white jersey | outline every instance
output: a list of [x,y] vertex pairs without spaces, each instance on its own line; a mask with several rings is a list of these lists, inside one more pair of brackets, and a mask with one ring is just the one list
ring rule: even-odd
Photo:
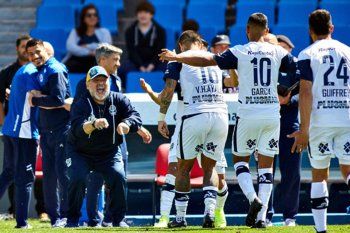
[[[199,113],[210,112],[227,113],[227,106],[224,99],[222,88],[222,72],[218,66],[202,67],[196,67],[185,64],[178,63],[174,63],[172,68],[169,63],[167,72],[169,73],[169,77],[177,77],[181,86],[181,95],[183,96],[184,108],[183,115],[189,115]],[[187,53],[205,54],[209,52],[198,50],[190,50],[183,53]]]
[[279,71],[292,72],[296,72],[296,61],[286,50],[279,46],[264,42],[251,42],[247,44],[235,46],[229,49],[222,54],[213,56],[221,70],[222,69],[237,69],[239,82],[239,100],[238,115],[240,118],[251,119],[277,119],[281,116],[279,112],[280,107],[277,90]]
[[350,48],[347,46],[336,40],[330,39],[326,39],[317,41],[299,53],[299,57],[300,61],[298,62],[300,71],[301,79],[309,80],[313,82],[312,90],[313,98],[311,118],[311,125],[319,127],[350,127],[350,82],[349,78],[350,74]]

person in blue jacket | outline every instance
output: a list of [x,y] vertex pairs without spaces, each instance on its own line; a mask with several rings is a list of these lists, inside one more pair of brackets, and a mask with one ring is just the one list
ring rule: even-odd
[[[45,49],[43,41],[33,38],[27,42],[26,49],[30,61],[37,67],[38,71],[37,79],[40,86],[39,90],[33,91],[28,96],[28,100],[31,105],[39,107],[39,131],[41,136],[40,143],[43,155],[43,186],[45,207],[50,218],[52,227],[62,227],[65,225],[68,206],[67,197],[68,177],[65,162],[66,158],[65,153],[65,148],[67,133],[70,126],[69,117],[69,111],[63,107],[66,99],[70,98],[70,88],[68,78],[68,73],[64,65],[57,61],[54,57],[50,57]],[[57,188],[59,191],[57,194]]]
[[[11,84],[11,94],[9,100],[9,104],[8,113],[5,119],[2,131],[3,132],[4,152],[13,158],[14,162],[14,180],[16,192],[15,193],[15,201],[16,205],[15,209],[16,223],[16,228],[30,228],[27,221],[28,215],[29,201],[30,199],[32,186],[34,181],[35,173],[35,167],[39,134],[36,117],[37,109],[30,106],[27,100],[28,91],[38,88],[38,84],[36,81],[37,69],[33,64],[29,63],[20,68],[16,73]],[[1,190],[5,191],[9,184],[3,182],[2,178],[0,184]]]
[[78,223],[83,199],[85,195],[85,187],[86,177],[92,170],[102,174],[106,184],[110,190],[110,197],[109,210],[112,216],[113,226],[128,227],[124,220],[126,212],[126,195],[125,191],[126,181],[124,167],[120,147],[123,140],[122,136],[130,132],[136,132],[141,133],[140,130],[142,123],[139,113],[132,107],[129,100],[122,94],[110,91],[110,86],[109,75],[103,67],[99,66],[95,66],[90,69],[86,78],[86,82],[88,93],[72,106],[71,113],[71,128],[68,135],[67,144],[67,165],[70,179],[69,188],[69,209],[68,214],[67,227],[78,227]]

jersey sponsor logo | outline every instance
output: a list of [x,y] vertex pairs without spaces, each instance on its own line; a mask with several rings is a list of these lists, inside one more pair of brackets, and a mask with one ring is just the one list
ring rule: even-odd
[[246,99],[245,104],[278,104],[279,102],[278,98],[273,96],[247,96]]
[[192,96],[192,102],[193,104],[198,103],[206,102],[210,103],[214,102],[219,103],[223,103],[224,99],[222,94],[206,94],[202,95]]
[[321,152],[323,154],[327,153],[325,152],[330,152],[328,143],[323,143],[321,142],[318,147],[320,153]]
[[346,100],[342,100],[338,101],[330,100],[327,101],[325,100],[321,101],[318,101],[317,105],[317,109],[349,109],[350,107],[350,101]]
[[252,55],[255,56],[257,55],[266,56],[270,55],[268,56],[273,56],[274,54],[274,52],[272,51],[258,51],[252,52],[254,51],[248,51],[248,55]]
[[117,111],[116,110],[116,106],[115,105],[111,105],[109,108],[109,111],[110,115],[115,116]]

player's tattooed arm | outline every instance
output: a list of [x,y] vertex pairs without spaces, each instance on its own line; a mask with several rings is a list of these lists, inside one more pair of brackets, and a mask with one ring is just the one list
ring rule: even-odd
[[172,99],[177,83],[177,81],[172,79],[166,79],[165,84],[165,86],[163,90],[160,94],[159,96],[160,104],[160,113],[165,114],[166,114],[169,107],[171,103]]
[[167,49],[162,49],[162,52],[158,55],[160,60],[163,61],[176,61],[180,63],[184,63],[192,66],[203,67],[209,66],[213,66],[217,65],[216,61],[214,59],[213,55],[209,53],[207,54],[198,53],[194,52],[190,53],[183,53],[177,54],[173,51],[171,51]]

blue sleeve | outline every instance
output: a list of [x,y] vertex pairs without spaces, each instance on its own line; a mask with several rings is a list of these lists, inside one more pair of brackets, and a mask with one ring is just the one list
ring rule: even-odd
[[299,74],[297,75],[300,75],[300,79],[307,80],[313,82],[313,75],[311,67],[311,63],[310,59],[306,59],[304,60],[299,60],[298,63]]
[[120,96],[116,98],[119,98],[118,103],[121,114],[122,122],[125,122],[130,128],[130,132],[137,132],[138,130],[142,125],[142,121],[140,115],[134,108],[131,104],[129,99],[126,96],[122,95],[118,95]]
[[180,72],[182,68],[182,63],[174,62],[168,62],[166,70],[163,77],[164,82],[167,79],[172,79],[178,81],[180,78]]
[[32,102],[34,106],[49,107],[59,107],[63,105],[65,100],[66,95],[69,90],[67,89],[68,85],[68,78],[66,77],[67,73],[59,72],[60,73],[55,73],[51,75],[48,77],[49,87],[49,95],[42,97],[33,97]]
[[220,69],[224,70],[231,69],[237,69],[238,64],[238,60],[236,56],[234,55],[230,49],[229,49],[224,52],[225,53],[214,55],[214,59],[216,62]]
[[27,80],[26,85],[26,87],[27,91],[36,90],[40,90],[41,88],[36,76],[37,75],[32,75],[27,79],[25,80]]
[[80,138],[82,137],[86,137],[87,134],[85,132],[83,128],[84,123],[87,119],[86,115],[88,114],[84,112],[88,109],[85,105],[84,107],[84,102],[82,101],[78,101],[78,102],[71,106],[70,116],[71,124],[71,129],[70,129],[76,137]]
[[294,56],[289,53],[287,55],[282,58],[280,68],[280,72],[291,73],[295,73],[297,69],[297,60]]

